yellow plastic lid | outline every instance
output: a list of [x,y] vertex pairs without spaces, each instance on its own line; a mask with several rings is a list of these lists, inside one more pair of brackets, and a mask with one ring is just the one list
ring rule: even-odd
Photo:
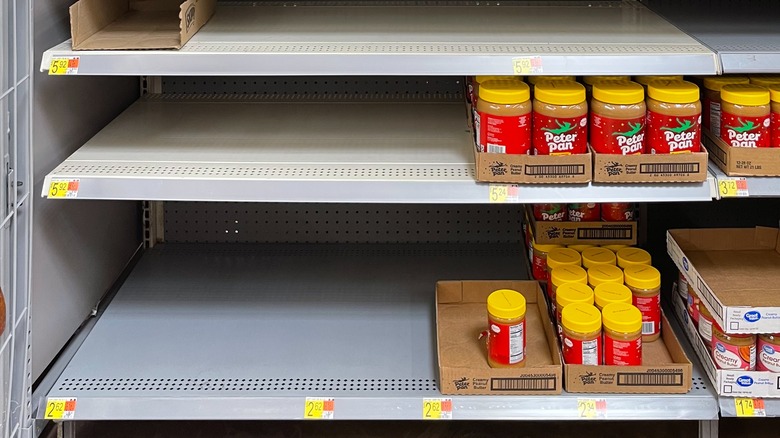
[[559,286],[556,292],[556,303],[559,309],[563,309],[567,306],[574,303],[584,303],[592,305],[594,302],[594,292],[589,286],[579,283],[566,283],[560,286]]
[[596,82],[609,81],[629,81],[631,77],[627,76],[582,76],[582,82],[586,84],[591,85],[598,83]]
[[581,303],[575,303],[568,306],[564,307],[561,313],[561,323],[564,328],[571,331],[579,333],[588,333],[599,332],[602,326],[601,313],[596,307],[591,304]]
[[534,85],[542,81],[554,81],[567,80],[574,81],[576,76],[529,76],[527,79],[530,84]]
[[586,92],[584,86],[572,80],[561,80],[559,81],[544,81],[536,83],[535,88],[535,98],[539,101],[554,105],[576,105],[586,100]]
[[631,247],[628,245],[614,244],[612,245],[601,245],[601,249],[602,248],[608,249],[616,253],[621,249]]
[[771,101],[776,102],[780,102],[780,84],[776,84],[769,87]]
[[652,265],[652,257],[648,252],[639,248],[629,247],[618,250],[616,254],[617,258],[617,265],[621,268],[625,268],[632,265]]
[[642,85],[646,85],[654,80],[683,80],[683,75],[654,75],[656,76],[648,75],[641,75],[639,76],[634,76],[634,81]]
[[595,245],[587,244],[574,244],[572,245],[567,245],[567,248],[573,249],[574,250],[580,252],[580,253],[586,249],[595,247]]
[[728,75],[726,76],[708,76],[704,77],[703,82],[703,86],[707,89],[716,91],[721,89],[724,85],[733,84],[746,84],[750,83],[750,79],[745,76],[734,76]]
[[588,269],[588,282],[594,287],[603,283],[613,282],[616,283],[623,284],[624,279],[622,270],[616,266],[609,264],[602,264],[600,265],[595,265]]
[[721,97],[722,101],[728,102],[733,104],[749,106],[755,106],[766,105],[770,103],[770,91],[766,88],[758,85],[750,84],[731,84],[725,85],[721,88]]
[[609,330],[621,333],[632,333],[641,330],[642,322],[642,315],[640,310],[630,304],[621,302],[617,303],[612,303],[608,304],[602,308],[602,315],[604,327]]
[[565,265],[553,269],[550,274],[552,286],[553,285],[557,287],[567,283],[579,283],[587,286],[587,274],[585,270],[578,266],[573,266]]
[[640,103],[645,100],[644,89],[640,84],[626,80],[620,81],[602,81],[594,84],[592,94],[594,99],[609,104],[627,105]]
[[581,263],[581,256],[577,251],[567,248],[556,248],[548,252],[547,259],[547,264],[550,269],[555,269],[555,268],[567,265],[580,267]]
[[561,248],[562,248],[562,245],[556,244],[537,244],[536,242],[532,242],[532,246],[534,250],[537,250],[543,252],[548,253],[554,249]]
[[655,100],[671,103],[692,103],[699,100],[699,88],[694,84],[690,82],[681,80],[654,80],[649,83],[647,92],[649,97]]
[[753,84],[766,87],[777,84],[780,84],[780,75],[751,75],[749,78],[750,83]]
[[480,99],[489,102],[501,104],[514,104],[524,102],[530,100],[530,89],[528,85],[523,82],[516,80],[489,80],[485,82],[480,83],[478,93]]
[[515,80],[522,81],[524,76],[508,76],[486,75],[478,75],[474,77],[474,81],[478,84],[492,80]]
[[594,266],[603,264],[612,265],[616,265],[616,258],[615,253],[608,249],[599,247],[596,247],[587,249],[582,252],[583,266],[588,269]]
[[659,271],[655,267],[644,265],[634,265],[624,268],[625,284],[636,289],[655,289],[660,287],[661,281],[661,276]]
[[594,288],[594,301],[597,306],[603,308],[607,305],[613,303],[621,303],[632,304],[633,296],[631,290],[623,284],[610,282],[600,284]]
[[487,303],[487,307],[489,314],[502,319],[513,319],[521,317],[526,311],[526,301],[524,296],[518,292],[510,289],[501,289],[493,292],[488,296]]

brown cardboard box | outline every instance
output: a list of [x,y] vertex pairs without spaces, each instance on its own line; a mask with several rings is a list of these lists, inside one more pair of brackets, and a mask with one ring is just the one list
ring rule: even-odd
[[744,229],[739,228],[725,229],[687,229],[669,230],[667,234],[667,251],[679,269],[684,274],[716,321],[728,333],[780,333],[780,231],[775,228],[757,227]]
[[479,152],[475,146],[475,157],[477,177],[477,181],[503,183],[535,183],[540,184],[563,183],[589,183],[592,178],[592,158],[590,153],[584,154],[551,156],[537,155],[523,155],[488,153]]
[[600,154],[593,151],[594,182],[601,183],[664,183],[687,182],[705,182],[708,175],[708,155],[706,151],[695,153],[654,155],[650,154],[628,155],[618,155]]
[[637,221],[613,222],[571,222],[567,221],[561,222],[552,222],[536,221],[532,211],[532,206],[528,205],[526,209],[526,222],[531,226],[530,230],[536,242],[540,244],[559,244],[563,245],[576,244],[608,245],[613,244],[637,245]]
[[[535,281],[439,281],[436,288],[437,335],[440,391],[447,395],[482,394],[527,395],[560,394],[562,373],[560,356],[543,293]],[[487,328],[487,316],[486,301],[489,294],[501,288],[513,289],[523,294],[527,301],[526,325],[527,353],[526,366],[522,368],[491,368],[487,361],[487,351],[484,339],[478,340],[480,333]]]
[[780,176],[780,148],[751,148],[731,147],[717,136],[704,130],[704,144],[709,151],[713,162],[728,176]]
[[70,7],[72,45],[74,50],[148,49],[180,49],[214,14],[217,0],[80,0]]
[[593,366],[564,364],[565,388],[567,392],[576,393],[648,393],[652,394],[675,393],[687,393],[692,387],[692,364],[684,352],[665,315],[662,315],[662,337],[653,342],[643,343],[642,366]]

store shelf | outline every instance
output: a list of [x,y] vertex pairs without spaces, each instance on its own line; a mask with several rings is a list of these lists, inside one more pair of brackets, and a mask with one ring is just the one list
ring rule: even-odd
[[[780,177],[745,177],[747,183],[748,197],[780,197]],[[732,180],[739,177],[729,177],[714,163],[709,164],[710,173],[715,177],[716,183],[720,184],[723,180]]]
[[[374,101],[331,102],[327,99],[316,101],[271,101],[261,97],[153,96],[135,103],[46,177],[42,196],[50,197],[51,182],[79,180],[78,190],[71,199],[102,199],[296,202],[490,203],[490,184],[475,182],[473,144],[462,102]],[[589,185],[523,185],[509,202],[613,202],[698,201],[711,200],[715,194],[714,177],[703,183],[685,184]]]
[[[441,397],[437,385],[434,302],[434,284],[439,279],[503,279],[523,276],[525,262],[520,244],[364,244],[274,245],[164,244],[147,251],[57,381],[48,397],[77,397],[75,420],[144,419],[294,419],[303,417],[305,397],[334,397],[336,419],[420,419],[424,397]],[[577,399],[606,399],[608,419],[676,419],[709,420],[717,418],[717,403],[698,367],[694,367],[694,389],[686,395],[654,395],[564,394],[557,396],[452,396],[454,419],[578,419]]]
[[220,4],[215,15],[181,50],[149,51],[73,51],[69,40],[45,52],[40,69],[47,72],[53,58],[80,56],[78,75],[427,75],[516,74],[515,61],[522,58],[539,57],[535,74],[715,74],[719,67],[714,53],[637,2],[627,0],[594,2],[366,2],[351,5],[346,2],[298,2],[292,6],[280,2],[236,4]]

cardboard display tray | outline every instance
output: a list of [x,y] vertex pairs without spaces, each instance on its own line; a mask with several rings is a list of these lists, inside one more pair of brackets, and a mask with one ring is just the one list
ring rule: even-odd
[[702,147],[702,152],[679,154],[658,154],[620,155],[600,154],[593,151],[593,182],[600,183],[664,183],[703,182],[707,180],[708,172],[708,154]]
[[70,13],[72,46],[74,50],[180,49],[214,14],[217,0],[80,0],[70,7]]
[[723,370],[717,369],[711,355],[710,350],[701,338],[694,323],[688,316],[685,302],[678,297],[673,296],[675,314],[682,323],[683,328],[707,375],[715,387],[718,394],[723,396],[738,397],[780,398],[780,374],[762,371]]
[[558,222],[551,222],[537,221],[533,215],[532,206],[528,205],[525,210],[526,221],[529,225],[531,233],[537,243],[544,244],[559,244],[563,245],[578,244],[607,245],[613,244],[636,245],[638,241],[637,235],[638,231],[637,221],[606,222],[602,221],[594,222],[572,222],[568,221]]
[[595,366],[564,364],[564,389],[571,393],[584,393],[677,394],[690,392],[692,384],[692,364],[685,354],[681,345],[670,326],[666,316],[662,314],[662,336],[654,342],[643,343],[642,366]]
[[[440,391],[446,395],[539,395],[560,394],[562,389],[562,376],[561,359],[543,293],[536,281],[439,281],[436,286],[436,305],[437,339]],[[479,336],[487,327],[487,312],[486,301],[491,292],[500,289],[513,289],[523,294],[527,301],[526,326],[527,357],[525,367],[517,368],[492,368],[488,365],[485,339],[480,340]]]
[[780,231],[775,228],[757,227],[755,228],[691,229],[668,230],[667,235],[667,252],[678,268],[686,277],[716,321],[728,333],[780,333]]
[[553,184],[563,183],[582,184],[590,182],[592,178],[592,157],[590,152],[583,154],[548,156],[550,155],[531,155],[484,153],[477,150],[475,145],[475,159],[477,180],[483,182],[510,183]]
[[731,147],[716,135],[705,130],[703,134],[704,144],[709,151],[713,162],[728,176],[780,176],[780,148],[753,148]]

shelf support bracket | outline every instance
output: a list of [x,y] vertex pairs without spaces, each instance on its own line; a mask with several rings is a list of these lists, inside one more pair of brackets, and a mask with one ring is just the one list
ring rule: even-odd
[[699,438],[718,438],[718,420],[699,420]]

